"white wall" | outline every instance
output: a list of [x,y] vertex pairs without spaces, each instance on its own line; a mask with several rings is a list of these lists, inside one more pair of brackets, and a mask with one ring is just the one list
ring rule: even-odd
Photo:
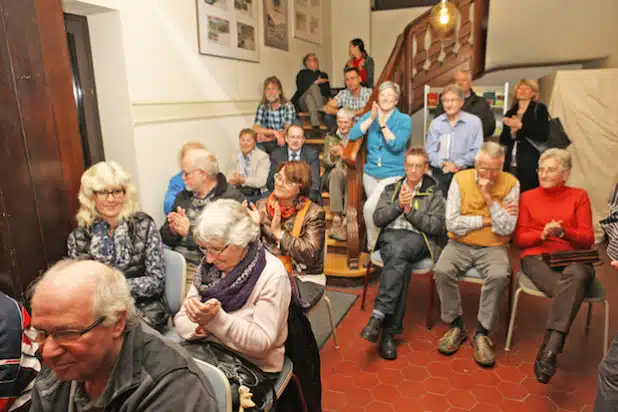
[[[348,46],[351,39],[358,38],[363,39],[367,52],[372,56],[374,51],[371,47],[371,17],[370,0],[331,0],[332,30],[332,58],[333,70],[329,75],[334,86],[340,87],[344,87],[343,70],[346,63],[349,58],[348,53]],[[376,76],[380,73],[376,71]]]
[[[262,82],[268,76],[277,75],[283,83],[285,93],[289,98],[295,92],[295,77],[302,63],[302,56],[309,52],[317,53],[323,70],[332,73],[331,28],[331,0],[323,0],[323,44],[319,45],[293,38],[290,27],[289,52],[263,46],[263,30],[258,30],[260,42],[260,64],[198,54],[196,0],[63,0],[64,11],[88,16],[89,21],[106,159],[119,161],[132,173],[139,187],[142,208],[159,222],[163,223],[162,201],[169,177],[178,171],[175,154],[186,140],[199,140],[220,158],[221,168],[225,166],[232,152],[237,150],[237,133],[241,128],[250,126],[261,94]],[[260,6],[259,22],[262,29],[262,0],[255,0]]]
[[573,0],[491,0],[490,5],[486,62],[486,69],[490,69],[518,64],[532,64],[559,63],[576,60],[595,59],[611,56],[607,63],[607,68],[611,64],[618,68],[618,48],[615,29],[618,22],[618,0],[593,0],[589,1]]
[[386,64],[394,46],[397,38],[404,30],[407,25],[426,11],[431,7],[416,7],[412,8],[380,11],[375,11],[371,13],[371,43],[372,57],[374,58],[376,70],[376,81],[383,70]]

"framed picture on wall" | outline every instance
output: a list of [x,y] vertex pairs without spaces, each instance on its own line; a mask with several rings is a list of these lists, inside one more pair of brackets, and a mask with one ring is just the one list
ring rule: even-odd
[[322,5],[323,0],[294,0],[293,21],[293,33],[294,37],[318,44],[322,44],[322,26],[323,22]]
[[272,47],[287,51],[288,49],[288,34],[289,30],[288,17],[288,0],[263,0],[264,6],[264,42],[266,46]]
[[198,41],[200,54],[218,56],[250,61],[259,62],[259,42],[258,38],[259,20],[258,0],[197,0]]

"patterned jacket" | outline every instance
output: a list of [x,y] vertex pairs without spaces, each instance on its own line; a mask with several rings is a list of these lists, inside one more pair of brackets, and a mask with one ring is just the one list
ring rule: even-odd
[[109,226],[103,219],[96,219],[89,227],[78,227],[69,235],[68,244],[69,256],[76,259],[83,258],[93,259],[109,265],[123,272],[129,283],[133,297],[137,300],[151,300],[158,297],[163,293],[165,282],[165,265],[163,257],[163,246],[159,232],[153,219],[144,212],[136,212],[133,216],[121,222],[112,235],[108,235]]

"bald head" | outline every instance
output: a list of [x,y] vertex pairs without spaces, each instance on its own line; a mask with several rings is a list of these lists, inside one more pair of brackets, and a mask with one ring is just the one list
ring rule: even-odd
[[106,317],[106,324],[113,324],[126,312],[128,322],[132,324],[135,320],[134,300],[131,296],[130,289],[123,273],[104,264],[93,260],[79,260],[67,259],[57,263],[46,272],[32,288],[32,304],[33,312],[42,311],[69,312],[74,310],[93,318]]

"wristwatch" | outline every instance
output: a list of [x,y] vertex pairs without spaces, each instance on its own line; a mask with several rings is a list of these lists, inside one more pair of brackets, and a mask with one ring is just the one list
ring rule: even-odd
[[380,126],[380,128],[381,130],[386,128],[387,127],[386,124],[382,126]]
[[561,228],[561,230],[560,234],[557,235],[558,238],[563,238],[565,234],[565,232],[564,228]]

